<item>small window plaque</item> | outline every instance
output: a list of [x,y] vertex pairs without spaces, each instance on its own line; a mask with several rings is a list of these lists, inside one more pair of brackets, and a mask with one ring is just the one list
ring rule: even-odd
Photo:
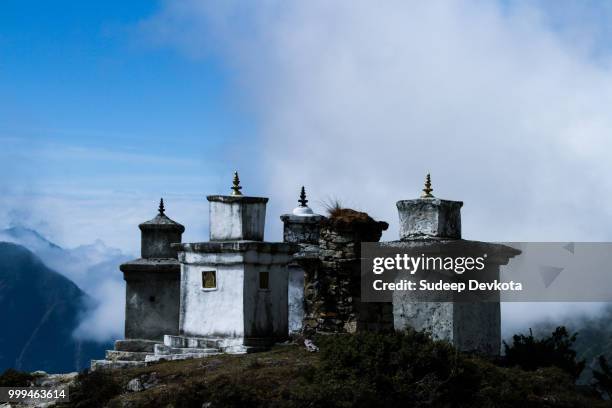
[[265,271],[263,271],[259,273],[259,289],[264,290],[268,290],[269,288],[269,272]]
[[216,289],[217,287],[216,275],[216,271],[203,271],[202,274],[202,287],[205,289]]

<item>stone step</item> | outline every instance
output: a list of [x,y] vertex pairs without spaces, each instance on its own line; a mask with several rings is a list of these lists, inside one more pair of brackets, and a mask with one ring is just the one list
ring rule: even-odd
[[164,345],[158,345],[160,344],[154,346],[154,354],[157,355],[185,354],[208,354],[212,353],[217,354],[220,352],[217,348],[204,348],[182,347],[171,347]]
[[265,350],[271,348],[275,343],[275,339],[267,337],[249,337],[244,339],[244,344],[247,348],[251,348],[259,350]]
[[175,348],[215,348],[225,353],[226,349],[239,349],[243,347],[244,339],[239,337],[234,338],[232,337],[228,338],[214,337],[196,337],[186,336],[164,335],[164,345]]
[[99,360],[91,360],[91,371],[106,369],[120,369],[129,368],[142,367],[146,366],[146,361],[121,361]]
[[205,358],[222,353],[186,353],[184,354],[180,354],[158,355],[147,355],[145,360],[147,364],[148,363],[152,362],[169,361],[182,360],[198,358]]
[[142,339],[123,339],[121,340],[116,340],[114,349],[117,351],[140,352],[148,352],[153,353],[155,344],[161,344],[161,341],[157,341]]
[[256,350],[251,347],[247,347],[243,345],[238,345],[236,346],[229,346],[223,349],[223,353],[228,354],[244,354],[256,352],[260,351],[262,350]]
[[223,347],[225,339],[221,338],[210,338],[192,337],[182,336],[164,335],[164,345],[175,348],[215,348],[219,349]]
[[152,353],[142,352],[121,351],[113,350],[107,350],[105,356],[106,360],[115,361],[145,361],[145,356]]

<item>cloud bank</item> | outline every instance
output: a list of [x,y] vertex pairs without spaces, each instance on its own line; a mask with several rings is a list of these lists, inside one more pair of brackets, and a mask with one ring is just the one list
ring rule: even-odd
[[[472,239],[502,241],[595,241],[612,239],[612,186],[611,135],[612,73],[609,55],[587,23],[565,18],[562,29],[554,24],[560,16],[570,16],[577,3],[555,3],[554,17],[543,3],[459,1],[455,2],[354,1],[260,2],[247,6],[242,2],[210,2],[189,0],[164,2],[161,11],[141,24],[140,29],[156,43],[178,48],[194,59],[220,55],[233,71],[243,99],[256,115],[260,141],[258,173],[273,192],[269,212],[271,218],[294,207],[300,185],[306,185],[313,204],[333,196],[392,224],[384,239],[397,239],[396,200],[418,197],[425,173],[431,172],[436,196],[465,202],[463,213],[464,237]],[[511,308],[504,309],[506,322],[513,320]],[[526,322],[523,311],[514,313]]]
[[[607,60],[593,59],[550,27],[538,10],[521,7],[506,9],[499,5],[471,1],[411,3],[390,1],[374,7],[371,2],[262,2],[247,11],[241,4],[184,1],[167,3],[161,13],[143,24],[158,40],[174,44],[196,56],[219,52],[234,70],[248,103],[258,115],[261,141],[261,177],[273,187],[276,210],[292,209],[300,185],[306,184],[315,200],[335,196],[396,224],[395,200],[418,196],[425,173],[432,172],[436,196],[464,201],[465,236],[495,240],[604,240],[612,237],[612,217],[605,203],[612,195],[612,184],[607,178],[612,166],[607,156],[612,144],[608,135],[611,128],[612,74]],[[395,238],[396,228],[386,238]]]

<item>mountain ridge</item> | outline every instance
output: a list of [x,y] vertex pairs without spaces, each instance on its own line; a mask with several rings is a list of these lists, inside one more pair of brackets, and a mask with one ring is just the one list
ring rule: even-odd
[[10,367],[29,371],[42,370],[52,372],[63,372],[79,370],[87,366],[90,358],[99,356],[108,345],[75,339],[73,335],[87,303],[91,301],[90,297],[68,278],[46,266],[33,252],[21,245],[7,242],[0,242],[0,311],[0,327],[4,328],[4,335],[0,335],[0,371]]

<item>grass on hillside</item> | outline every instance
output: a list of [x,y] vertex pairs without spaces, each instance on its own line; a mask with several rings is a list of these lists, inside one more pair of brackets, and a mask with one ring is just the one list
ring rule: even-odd
[[[221,355],[192,360],[159,363],[145,368],[81,374],[77,385],[71,391],[71,402],[63,407],[173,407],[177,408],[228,407],[393,407],[401,406],[430,407],[602,407],[611,405],[594,396],[580,393],[569,375],[556,368],[545,368],[528,372],[515,367],[500,367],[486,360],[458,352],[446,342],[433,341],[425,334],[414,332],[402,334],[380,334],[366,333],[354,335],[323,336],[315,340],[322,350],[311,354],[299,346],[279,346],[268,352],[245,355]],[[151,384],[151,388],[138,392],[127,392],[126,385],[135,378]]]

